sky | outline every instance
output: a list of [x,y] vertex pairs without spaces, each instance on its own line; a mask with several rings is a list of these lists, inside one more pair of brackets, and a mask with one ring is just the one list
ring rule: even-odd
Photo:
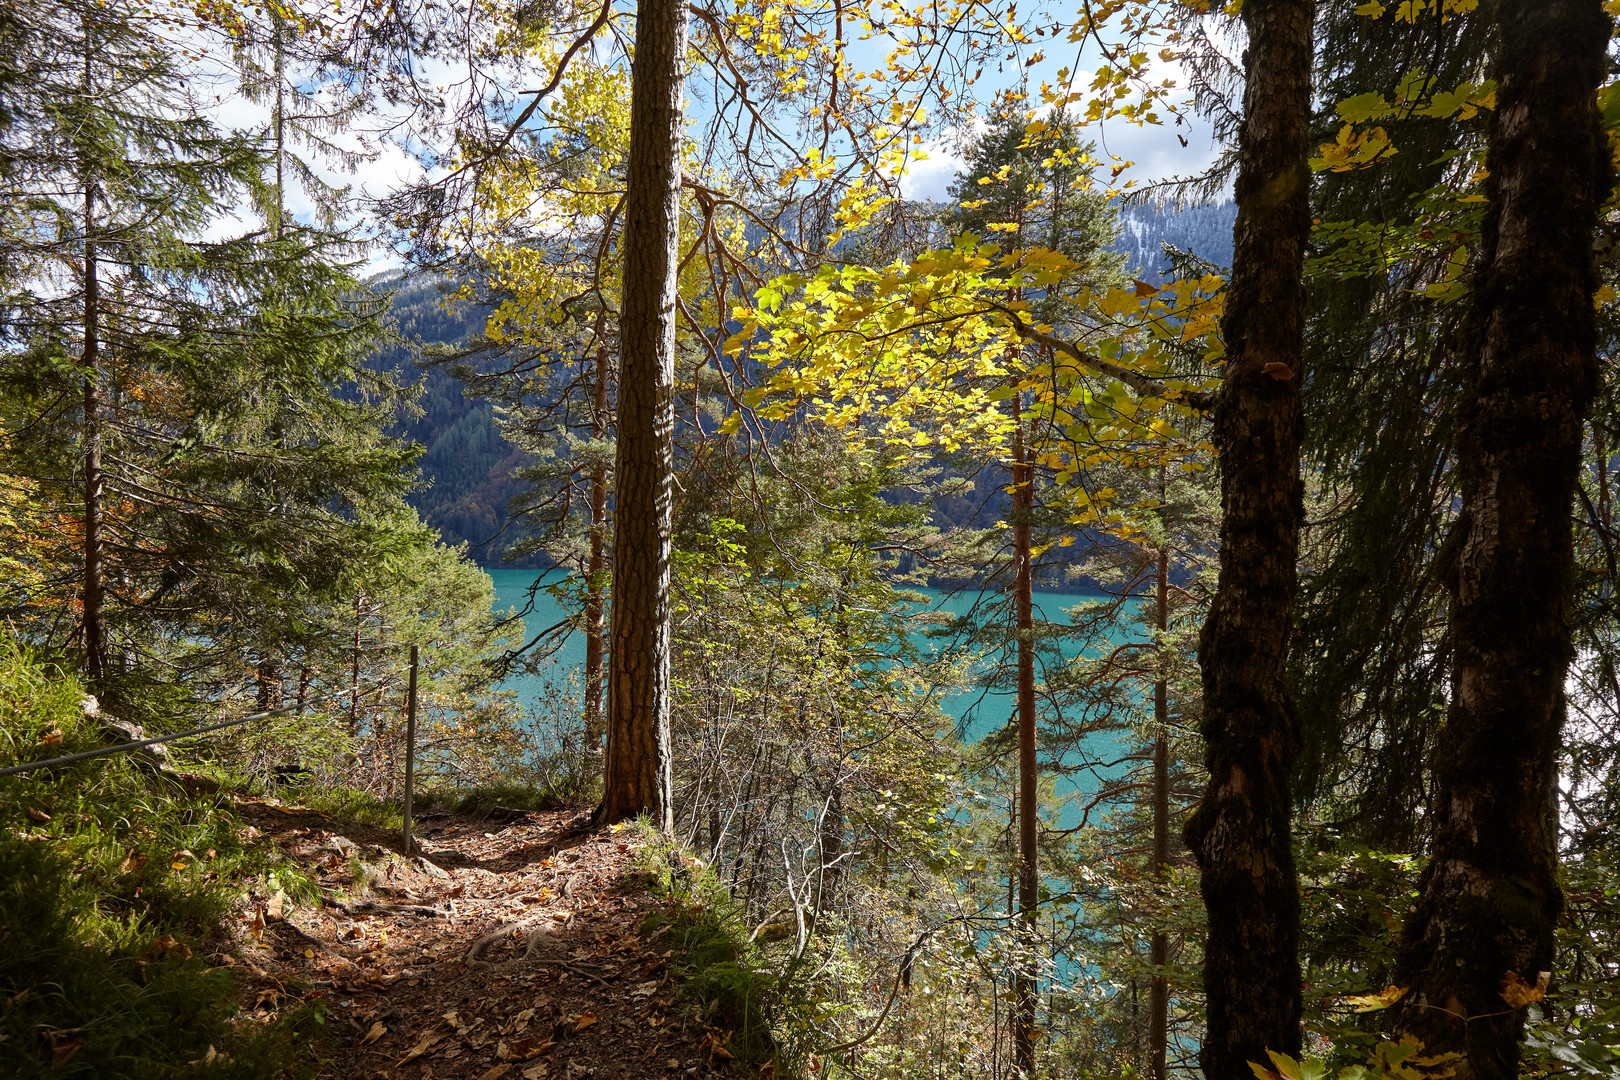
[[[1082,129],[1082,137],[1096,142],[1100,157],[1110,155],[1136,164],[1122,179],[1133,179],[1139,185],[1171,177],[1197,175],[1214,160],[1217,151],[1207,122],[1191,116],[1191,126],[1135,125],[1119,120]],[[377,198],[423,177],[424,167],[396,140],[367,140],[362,132],[338,132],[332,141],[351,149],[369,149],[374,153],[349,175],[316,161],[316,171],[331,184],[352,184],[355,194]],[[903,195],[909,199],[943,201],[963,164],[963,145],[975,133],[956,130],[942,134],[921,148],[924,157],[909,164],[900,184]],[[220,62],[213,83],[201,89],[204,97],[215,96],[214,119],[226,128],[263,129],[270,115],[268,102],[250,102],[236,92],[228,64]],[[1045,59],[1025,72],[1033,86],[1045,79],[1056,82],[1059,68],[1067,65],[1082,72],[1096,64],[1096,58],[1072,54]],[[208,231],[220,237],[256,225],[249,210],[217,220]],[[315,207],[306,194],[291,184],[286,194],[289,211],[302,221],[312,219]],[[372,273],[400,265],[397,255],[381,244],[367,258],[366,272]],[[1160,62],[1150,76],[1154,79],[1168,78],[1185,84],[1176,65]],[[367,231],[363,219],[352,223]],[[1177,137],[1178,130],[1188,143],[1185,147]],[[456,77],[445,70],[446,82]]]

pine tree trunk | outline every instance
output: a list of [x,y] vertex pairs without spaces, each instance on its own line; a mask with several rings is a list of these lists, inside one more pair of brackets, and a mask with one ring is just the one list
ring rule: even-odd
[[284,673],[279,659],[270,649],[261,653],[255,668],[257,709],[261,711],[280,707],[283,703],[284,689]]
[[1462,1053],[1455,1075],[1462,1080],[1510,1080],[1518,1071],[1524,1008],[1510,1008],[1502,993],[1508,972],[1533,985],[1552,966],[1554,926],[1563,904],[1557,881],[1556,767],[1571,646],[1572,535],[1570,521],[1584,428],[1598,380],[1592,298],[1597,282],[1591,248],[1594,223],[1612,183],[1609,154],[1594,97],[1605,74],[1609,23],[1598,0],[1503,0],[1498,6],[1497,104],[1487,133],[1488,204],[1474,291],[1468,396],[1461,409],[1457,440],[1461,546],[1453,583],[1452,620],[1455,662],[1449,713],[1440,736],[1435,771],[1434,842],[1397,964],[1397,980],[1409,988],[1397,1014],[1397,1028],[1420,1038],[1428,1050]]
[[[1037,776],[1032,579],[1031,522],[1033,514],[1033,471],[1023,436],[1023,423],[1020,417],[1015,431],[1012,475],[1016,626],[1017,632],[1017,693],[1019,748],[1019,907],[1021,949],[1031,954],[1035,947],[1035,923],[1038,909]],[[1014,1065],[1023,1076],[1033,1076],[1036,1009],[1035,981],[1028,968],[1033,959],[1027,955],[1015,982]]]
[[[1162,667],[1154,684],[1154,714],[1156,730],[1153,757],[1152,805],[1153,823],[1153,879],[1162,885],[1168,880],[1169,847],[1168,752],[1168,678]],[[1166,1080],[1169,988],[1167,978],[1160,973],[1168,962],[1168,936],[1161,927],[1152,934],[1150,945],[1150,961],[1155,970],[1150,987],[1148,1044],[1150,1058],[1149,1075],[1152,1080]],[[1162,643],[1168,626],[1169,551],[1167,546],[1161,546],[1157,558],[1155,623]],[[1164,472],[1161,466],[1161,502],[1164,488]]]
[[683,58],[685,53],[687,8],[677,0],[642,0],[637,9],[623,250],[624,256],[617,449],[615,463],[615,515],[604,796],[597,819],[610,822],[647,812],[664,832],[673,832],[669,735],[670,554],[674,369]]
[[361,643],[363,592],[357,591],[354,603],[354,624],[351,657],[352,661],[348,719],[348,732],[351,738],[358,738],[360,730],[360,693]]
[[[83,418],[84,522],[83,545],[83,629],[87,683],[97,694],[104,693],[108,653],[105,615],[103,554],[101,541],[103,486],[101,459],[101,414],[98,384],[100,329],[99,279],[94,231],[94,181],[87,168],[84,179],[84,209],[83,352]],[[85,90],[90,91],[90,60],[87,53],[85,64]]]
[[1301,266],[1310,228],[1307,163],[1311,86],[1313,4],[1308,0],[1246,0],[1241,13],[1248,32],[1243,129],[1240,134],[1233,267],[1222,325],[1227,348],[1226,381],[1214,411],[1212,437],[1220,456],[1222,513],[1218,589],[1200,640],[1208,787],[1186,827],[1186,841],[1197,859],[1208,920],[1204,972],[1208,1026],[1199,1058],[1207,1080],[1253,1080],[1249,1061],[1265,1063],[1268,1048],[1296,1056],[1300,1053],[1301,977],[1297,958],[1299,898],[1291,845],[1291,776],[1297,741],[1297,717],[1285,684],[1285,661],[1297,582],[1296,555],[1303,494],[1299,465],[1304,294]]
[[[607,477],[605,465],[599,463],[592,468],[590,483],[590,550],[587,571],[585,610],[585,697],[583,715],[586,747],[592,754],[600,751],[604,734],[603,705],[605,557],[607,509]],[[592,435],[595,440],[603,438],[607,429],[609,351],[603,337],[605,330],[605,317],[599,317],[597,328],[598,345],[594,375],[594,393]]]

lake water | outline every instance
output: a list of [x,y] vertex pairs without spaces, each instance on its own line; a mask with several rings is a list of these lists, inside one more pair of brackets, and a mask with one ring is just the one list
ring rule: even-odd
[[[556,707],[558,694],[578,698],[584,662],[584,635],[573,633],[535,675],[513,676],[504,686],[517,691],[520,701],[531,710]],[[1015,712],[1016,700],[1014,691],[994,693],[977,689],[945,696],[941,704],[946,713],[956,719],[966,740],[976,741],[1006,724]],[[565,580],[557,571],[543,577],[538,571],[503,568],[485,568],[494,582],[497,611],[512,607],[522,610],[528,600],[527,591],[540,577],[546,585]],[[1069,623],[1065,610],[1098,597],[1090,593],[1041,592],[1034,593],[1035,618],[1054,623]],[[543,590],[536,593],[533,607],[525,619],[530,637],[568,617],[560,602]],[[966,615],[980,599],[979,594],[967,590],[950,596],[934,589],[915,589],[931,599],[931,610],[952,615]],[[1060,785],[1060,794],[1095,787],[1095,780]],[[1064,645],[1065,656],[1071,658],[1079,653],[1085,644],[1075,640]],[[927,643],[919,635],[919,641],[926,649]]]

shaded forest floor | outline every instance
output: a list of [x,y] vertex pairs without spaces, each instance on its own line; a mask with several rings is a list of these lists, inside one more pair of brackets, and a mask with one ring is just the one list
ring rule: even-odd
[[415,830],[421,856],[406,857],[397,831],[340,821],[319,811],[244,798],[236,807],[246,829],[268,837],[318,885],[319,898],[256,893],[244,899],[235,928],[235,954],[217,958],[242,974],[244,1013],[262,1022],[319,998],[329,1010],[326,1077],[416,1080],[565,1080],[740,1076],[744,1072],[730,1058],[727,1032],[696,1021],[681,1000],[662,932],[641,930],[667,903],[649,893],[632,830],[592,829],[578,810],[499,814],[489,819],[430,810]]

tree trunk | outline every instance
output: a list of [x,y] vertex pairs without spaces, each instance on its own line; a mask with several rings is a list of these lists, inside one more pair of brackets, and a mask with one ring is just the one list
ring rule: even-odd
[[284,693],[284,673],[279,659],[272,650],[268,649],[261,653],[255,668],[257,710],[262,711],[282,707]]
[[[1156,730],[1153,755],[1152,807],[1153,821],[1153,879],[1162,885],[1168,880],[1169,845],[1168,754],[1168,676],[1161,665],[1154,687],[1154,714]],[[1148,1044],[1150,1059],[1149,1075],[1152,1080],[1166,1080],[1169,990],[1168,979],[1161,973],[1168,962],[1168,937],[1161,927],[1151,935],[1150,961],[1154,969],[1150,987]],[[1168,625],[1168,591],[1169,557],[1167,542],[1161,542],[1156,569],[1156,624],[1162,649]],[[1161,465],[1161,503],[1164,490],[1164,470]]]
[[[592,467],[590,482],[590,551],[587,572],[585,610],[585,697],[583,714],[586,748],[593,753],[600,751],[604,737],[603,704],[605,558],[607,507],[607,477],[605,465],[600,462]],[[598,346],[595,366],[592,438],[599,441],[607,431],[609,351],[605,339],[605,316],[603,312],[597,323]]]
[[604,794],[597,819],[609,823],[646,812],[666,834],[673,831],[669,734],[670,549],[673,458],[673,402],[682,112],[682,71],[686,40],[687,5],[676,0],[642,0],[637,9],[625,223],[618,426],[615,466],[615,516]]
[[1307,158],[1310,114],[1313,4],[1308,0],[1246,0],[1241,13],[1248,32],[1244,118],[1239,145],[1233,268],[1222,326],[1227,348],[1226,381],[1214,409],[1212,438],[1221,459],[1221,512],[1219,585],[1200,640],[1208,787],[1186,827],[1186,841],[1197,859],[1208,920],[1204,975],[1209,1010],[1200,1061],[1207,1080],[1253,1080],[1249,1061],[1265,1063],[1267,1049],[1300,1055],[1301,977],[1297,959],[1299,898],[1291,845],[1291,772],[1297,744],[1297,717],[1285,683],[1285,661],[1297,582],[1296,555],[1303,491],[1299,468],[1304,297],[1301,266],[1310,228]]
[[[87,683],[98,694],[104,693],[108,653],[105,615],[103,554],[101,541],[103,481],[101,462],[100,404],[98,386],[100,323],[99,285],[94,228],[94,179],[87,166],[84,177],[84,252],[82,368],[84,372],[83,403],[84,532],[83,537],[83,631]],[[87,51],[84,74],[86,95],[90,95],[91,61]]]
[[1503,0],[1498,6],[1497,104],[1487,133],[1488,205],[1474,287],[1467,397],[1460,412],[1457,441],[1461,547],[1451,588],[1455,664],[1450,709],[1439,739],[1435,772],[1434,841],[1397,964],[1397,981],[1410,988],[1396,1015],[1398,1030],[1418,1036],[1430,1052],[1458,1052],[1458,1080],[1508,1080],[1517,1074],[1524,1010],[1502,996],[1509,972],[1531,985],[1552,965],[1554,925],[1563,905],[1557,881],[1556,764],[1564,712],[1564,681],[1571,654],[1572,537],[1570,520],[1584,428],[1598,379],[1592,298],[1597,282],[1591,247],[1594,222],[1612,184],[1609,154],[1594,96],[1605,73],[1609,23],[1598,0]]
[[359,713],[360,709],[360,695],[361,641],[363,592],[357,591],[354,603],[354,625],[352,643],[352,652],[351,685],[349,699],[348,732],[351,738],[358,738],[360,729]]
[[1037,777],[1031,534],[1033,510],[1033,470],[1023,436],[1023,423],[1020,416],[1015,432],[1012,476],[1017,654],[1017,694],[1019,749],[1019,909],[1021,947],[1026,954],[1015,982],[1014,1068],[1024,1076],[1033,1076],[1036,1008],[1035,980],[1031,972],[1035,942],[1035,924],[1038,907]]

